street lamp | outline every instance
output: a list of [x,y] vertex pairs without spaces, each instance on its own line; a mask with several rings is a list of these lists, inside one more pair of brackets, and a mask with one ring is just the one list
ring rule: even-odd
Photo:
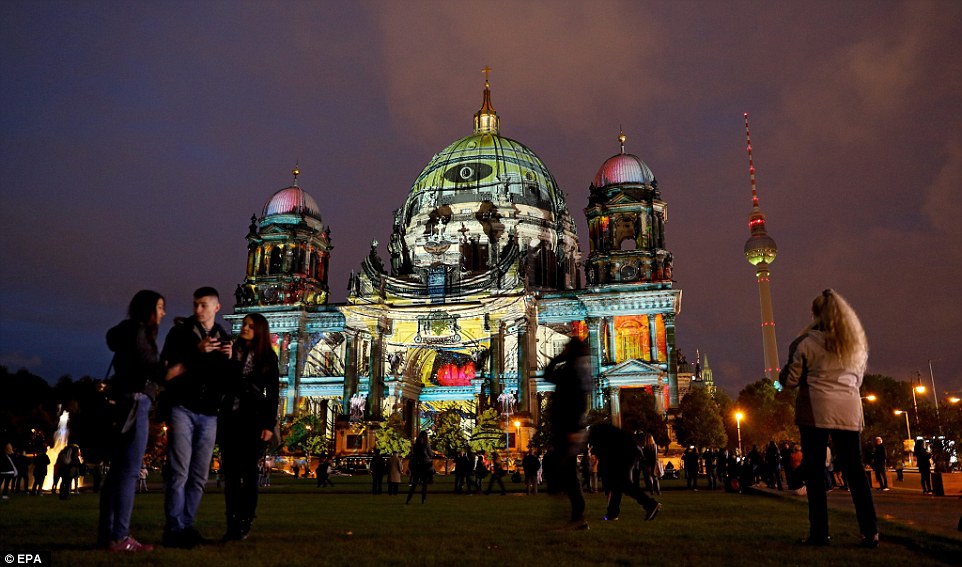
[[[895,409],[894,412],[895,415],[904,415],[906,424],[907,432],[907,437],[911,443],[912,438],[909,423],[908,412],[899,409]],[[910,457],[909,456],[910,467],[912,464],[912,452],[909,453]]]
[[740,422],[745,417],[743,413],[739,411],[735,413],[738,441],[739,456],[743,456]]
[[933,398],[935,402],[935,407],[937,419],[939,430],[939,434],[942,435],[943,434],[943,430],[941,421],[937,391],[934,380],[934,374],[932,366],[933,361],[929,358],[928,362],[933,391]]
[[912,388],[913,402],[916,420],[917,428],[921,431],[920,421],[917,403],[916,393],[920,394],[924,394],[926,390],[925,386],[920,384]]
[[519,420],[515,420],[513,423],[516,429],[515,446],[516,444],[516,452],[520,455],[521,451],[520,436],[520,429],[521,423]]
[[894,412],[895,415],[904,415],[906,423],[907,433],[907,438],[911,440],[912,439],[909,422],[908,412],[899,409],[895,409]]

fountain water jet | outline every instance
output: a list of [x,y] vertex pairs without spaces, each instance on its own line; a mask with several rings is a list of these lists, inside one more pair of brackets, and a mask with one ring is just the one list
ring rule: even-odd
[[[54,444],[52,448],[48,449],[46,453],[51,465],[49,473],[44,480],[42,490],[49,491],[53,488],[54,482],[54,474],[56,470],[57,457],[59,456],[60,451],[68,445],[69,434],[68,425],[70,415],[68,411],[63,411],[59,419],[57,431],[54,436]],[[82,484],[82,479],[78,479],[78,487]]]

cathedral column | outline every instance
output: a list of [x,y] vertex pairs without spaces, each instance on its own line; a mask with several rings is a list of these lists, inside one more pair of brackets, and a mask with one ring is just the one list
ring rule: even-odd
[[288,399],[289,407],[296,411],[295,399],[300,396],[299,371],[299,367],[298,363],[299,359],[299,338],[298,333],[294,332],[289,335],[287,364],[288,388]]
[[586,321],[588,328],[589,358],[590,356],[592,392],[591,395],[591,408],[601,407],[602,402],[597,382],[601,372],[601,329],[602,319],[597,317],[588,317]]
[[503,381],[503,376],[505,365],[505,356],[504,341],[506,326],[503,321],[495,321],[499,332],[492,336],[490,344],[489,367],[489,372],[487,378],[487,397],[485,397],[483,391],[479,406],[479,412],[483,411],[489,407],[494,407],[497,399],[501,392]]
[[606,320],[607,327],[608,349],[608,364],[614,364],[618,362],[617,347],[617,338],[615,324],[615,318],[612,316]]
[[655,403],[656,409],[660,414],[664,414],[666,410],[665,405],[665,385],[659,384],[652,387],[652,393],[655,399]]
[[650,353],[650,361],[654,362],[659,360],[658,343],[658,333],[657,318],[655,314],[648,314],[649,337],[650,343],[649,349]]
[[531,393],[529,389],[531,362],[532,345],[530,343],[534,336],[528,332],[529,317],[523,317],[518,323],[517,332],[518,354],[518,389],[517,393],[518,399],[518,407],[520,411],[530,413],[531,411]]
[[621,387],[610,387],[609,392],[611,423],[616,427],[621,427],[622,424],[620,402]]
[[677,362],[675,350],[675,313],[663,314],[665,333],[666,348],[668,356],[668,381],[670,403],[672,407],[678,407],[679,401],[678,395],[677,372]]
[[384,388],[384,337],[391,334],[391,321],[385,318],[378,322],[377,335],[372,345],[370,359],[370,376],[367,406],[367,411],[369,418],[377,420],[382,419],[382,403]]
[[344,357],[345,367],[344,385],[342,401],[342,415],[346,420],[350,415],[350,402],[353,395],[357,393],[358,384],[356,344],[357,338],[356,333],[350,330],[346,330],[345,337],[345,353]]

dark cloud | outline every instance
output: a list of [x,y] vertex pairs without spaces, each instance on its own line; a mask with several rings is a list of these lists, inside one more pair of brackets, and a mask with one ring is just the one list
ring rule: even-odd
[[761,202],[780,252],[771,270],[781,352],[807,320],[810,298],[829,285],[848,296],[863,317],[872,345],[871,370],[904,379],[932,360],[940,389],[962,388],[962,371],[952,358],[962,340],[957,313],[962,302],[962,206],[957,196],[962,180],[962,71],[956,60],[962,49],[962,7],[956,2],[778,3],[488,2],[253,3],[223,2],[149,4],[10,2],[0,5],[0,219],[7,235],[0,253],[0,364],[29,367],[53,380],[62,373],[101,375],[109,358],[102,337],[138,288],[154,288],[167,295],[171,315],[187,313],[192,289],[212,283],[227,296],[243,276],[248,218],[277,190],[290,184],[290,168],[300,160],[300,184],[316,198],[333,233],[332,293],[342,301],[348,272],[357,267],[374,238],[386,243],[394,208],[400,206],[413,180],[435,152],[470,132],[472,115],[480,104],[481,66],[490,65],[494,104],[502,118],[502,133],[535,149],[565,189],[571,213],[580,218],[589,184],[601,162],[616,152],[618,128],[628,133],[628,149],[649,163],[669,204],[668,243],[675,255],[675,276],[684,294],[677,339],[685,353],[708,352],[718,382],[732,393],[761,374],[758,298],[753,270],[742,255],[751,203],[741,112],[750,112]]

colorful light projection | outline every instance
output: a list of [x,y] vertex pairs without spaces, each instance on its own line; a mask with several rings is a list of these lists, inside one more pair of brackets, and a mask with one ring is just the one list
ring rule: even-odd
[[464,432],[466,438],[470,438],[470,434],[476,423],[476,418],[477,404],[475,400],[469,400],[429,401],[421,401],[419,421],[421,430],[433,430],[439,414],[450,412],[458,414],[461,420],[461,427]]
[[641,315],[637,316],[615,316],[616,350],[616,362],[619,363],[630,359],[650,360],[650,333],[648,317]]
[[633,359],[652,361],[652,334],[651,323],[654,322],[654,335],[657,357],[657,361],[667,361],[667,341],[663,316],[658,314],[649,320],[649,315],[618,316],[614,317],[616,358],[615,362],[619,363]]
[[471,386],[471,380],[477,379],[477,371],[474,360],[470,354],[455,351],[423,349],[417,355],[417,360],[419,365],[421,382],[426,387],[440,386],[444,387],[457,386]]

